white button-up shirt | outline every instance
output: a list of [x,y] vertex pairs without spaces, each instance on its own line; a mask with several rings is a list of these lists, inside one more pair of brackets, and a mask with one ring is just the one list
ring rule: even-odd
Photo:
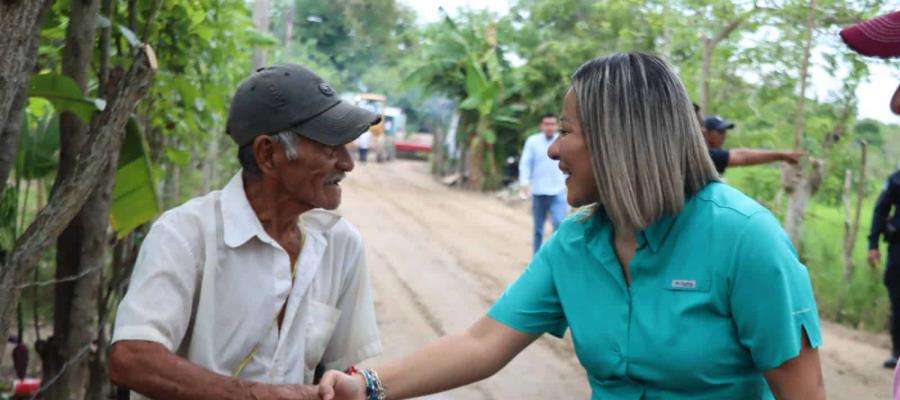
[[[118,309],[113,341],[140,340],[157,342],[194,363],[219,374],[233,375],[243,360],[256,348],[252,358],[239,377],[259,382],[274,383],[311,384],[317,364],[329,369],[344,369],[381,352],[369,280],[365,267],[363,246],[360,234],[348,221],[333,213],[322,210],[312,210],[301,215],[300,226],[306,236],[292,283],[289,255],[263,228],[245,195],[240,171],[223,189],[192,200],[163,214],[153,225],[142,245],[127,292]],[[286,302],[287,306],[280,330],[272,324]]]

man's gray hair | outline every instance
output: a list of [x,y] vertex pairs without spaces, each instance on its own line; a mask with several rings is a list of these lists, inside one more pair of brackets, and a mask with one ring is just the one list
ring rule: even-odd
[[584,63],[572,76],[572,86],[576,95],[582,129],[587,145],[600,200],[592,210],[602,208],[614,223],[616,228],[626,232],[647,227],[665,215],[674,216],[682,210],[686,199],[695,194],[708,183],[719,179],[704,143],[692,104],[682,83],[666,62],[656,56],[640,53],[626,53],[597,58]]
[[272,136],[273,140],[278,143],[281,144],[284,149],[287,160],[295,160],[299,158],[298,149],[298,144],[297,133],[291,130],[287,130],[278,133]]

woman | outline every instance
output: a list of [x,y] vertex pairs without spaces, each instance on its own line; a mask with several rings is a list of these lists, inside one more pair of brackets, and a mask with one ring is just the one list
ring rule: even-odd
[[[571,329],[576,352],[588,375],[594,399],[769,399],[825,399],[817,348],[821,342],[817,310],[807,272],[775,218],[767,210],[734,189],[720,183],[709,158],[684,87],[666,63],[653,56],[631,52],[592,60],[578,68],[565,99],[561,134],[548,151],[567,175],[568,203],[589,207],[568,220],[537,254],[528,269],[501,296],[487,314],[465,332],[441,338],[408,356],[375,369],[349,375],[331,371],[322,379],[321,394],[325,399],[395,399],[419,396],[468,384],[492,375],[544,332],[561,337],[567,328]],[[523,385],[528,383],[527,370],[522,372]]]

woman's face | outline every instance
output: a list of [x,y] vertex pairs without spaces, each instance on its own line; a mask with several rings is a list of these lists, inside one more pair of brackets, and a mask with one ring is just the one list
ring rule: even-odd
[[571,206],[578,207],[598,202],[599,197],[588,150],[583,134],[578,112],[578,105],[575,92],[571,87],[565,97],[559,137],[552,143],[548,150],[548,154],[551,159],[558,160],[560,170],[566,174],[567,200]]

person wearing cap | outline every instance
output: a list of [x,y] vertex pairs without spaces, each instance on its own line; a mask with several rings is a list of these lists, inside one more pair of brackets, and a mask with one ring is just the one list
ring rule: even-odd
[[[710,156],[717,171],[721,174],[729,167],[758,165],[782,161],[795,164],[807,153],[797,151],[753,149],[742,148],[736,149],[723,149],[727,135],[727,131],[735,127],[734,123],[719,116],[711,116],[702,119],[701,125],[704,138],[707,144]],[[695,109],[700,119],[699,107],[694,104]]]
[[[887,289],[891,306],[891,314],[890,331],[892,339],[892,353],[883,363],[884,368],[896,368],[900,354],[900,169],[888,178],[884,188],[878,199],[874,208],[868,246],[869,250],[867,260],[870,266],[875,268],[880,261],[879,240],[883,236],[887,244],[887,262],[884,278],[884,283]],[[900,57],[900,10],[856,24],[840,30],[840,37],[851,49],[862,55],[883,58]],[[888,104],[894,114],[900,115],[900,84]],[[900,399],[900,368],[895,371],[894,392],[894,399]],[[890,217],[891,209],[895,210],[894,215]]]
[[224,188],[192,200],[163,214],[152,226],[141,247],[126,296],[118,308],[108,376],[116,385],[132,390],[132,398],[179,399],[316,399],[315,372],[330,368],[343,370],[381,351],[360,233],[346,220],[331,211],[341,203],[341,181],[355,166],[346,146],[380,119],[376,114],[342,101],[332,88],[313,72],[299,65],[283,64],[259,69],[240,84],[232,100],[226,130],[237,145],[241,168]]
[[[883,58],[891,58],[900,57],[900,10],[856,24],[841,30],[840,35],[843,41],[853,50],[862,55]],[[900,115],[900,85],[897,86],[889,104],[890,108],[894,114]]]

